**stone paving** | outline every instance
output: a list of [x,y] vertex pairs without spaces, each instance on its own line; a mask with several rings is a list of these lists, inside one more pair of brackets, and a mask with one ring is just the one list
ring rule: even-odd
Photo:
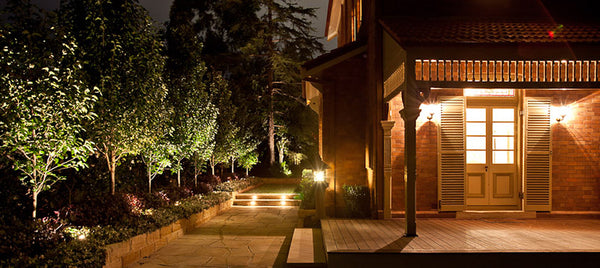
[[142,259],[131,267],[267,267],[284,267],[285,265],[292,236],[298,220],[298,207],[234,207],[224,213],[215,217],[201,226],[169,244],[148,257]]

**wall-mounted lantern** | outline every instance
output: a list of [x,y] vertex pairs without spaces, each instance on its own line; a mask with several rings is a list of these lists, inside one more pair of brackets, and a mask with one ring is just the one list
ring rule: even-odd
[[435,104],[431,103],[432,104],[425,104],[421,105],[421,115],[427,118],[428,121],[432,121],[434,118],[435,114],[439,112],[440,108],[439,104]]
[[556,107],[552,107],[552,116],[558,123],[563,122],[564,122],[566,116],[568,115],[569,111],[569,107],[565,105],[564,106]]
[[325,208],[325,190],[328,186],[326,181],[325,174],[326,169],[329,169],[329,167],[326,163],[322,161],[320,155],[317,160],[316,168],[314,169],[313,173],[315,204],[316,211],[316,215],[318,219],[323,219],[326,217]]

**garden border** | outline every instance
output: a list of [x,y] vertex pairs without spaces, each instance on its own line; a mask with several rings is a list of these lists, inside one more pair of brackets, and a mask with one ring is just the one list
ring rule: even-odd
[[105,246],[106,252],[106,260],[103,267],[108,268],[125,267],[137,261],[142,258],[150,255],[168,244],[172,241],[180,237],[214,217],[231,208],[233,204],[233,197],[231,199],[192,215],[188,218],[182,218],[167,226],[158,229],[154,231],[135,236],[125,241]]

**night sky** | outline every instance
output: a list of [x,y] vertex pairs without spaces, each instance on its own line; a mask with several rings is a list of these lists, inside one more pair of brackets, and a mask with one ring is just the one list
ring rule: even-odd
[[[327,42],[324,37],[324,30],[325,28],[328,0],[297,0],[297,2],[307,7],[315,7],[319,8],[317,11],[317,18],[314,22],[313,26],[316,30],[315,36],[321,38],[326,50],[330,50],[336,47],[336,43],[335,39],[331,41]],[[168,20],[170,6],[173,0],[139,0],[140,3],[148,10],[150,15],[161,25]],[[60,0],[31,0],[32,3],[49,10],[55,9],[58,7]],[[0,0],[3,8],[5,0]]]

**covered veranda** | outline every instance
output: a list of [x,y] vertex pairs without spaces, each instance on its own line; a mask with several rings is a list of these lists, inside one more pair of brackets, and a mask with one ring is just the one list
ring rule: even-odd
[[417,222],[419,227],[419,234],[415,237],[405,237],[404,219],[377,220],[347,219],[327,219],[321,221],[325,248],[329,267],[434,267],[438,266],[449,267],[595,267],[600,261],[600,219],[560,219],[556,218],[538,219],[459,219],[419,218]]

